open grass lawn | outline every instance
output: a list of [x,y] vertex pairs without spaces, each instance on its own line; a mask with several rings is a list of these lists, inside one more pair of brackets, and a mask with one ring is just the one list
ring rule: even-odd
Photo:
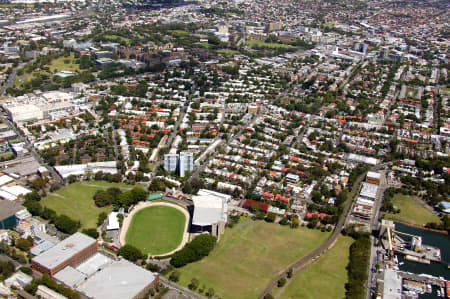
[[[66,71],[79,71],[79,64],[75,64],[75,58],[73,55],[69,55],[71,56],[65,57],[63,56],[56,59],[52,60],[50,64],[48,65],[50,70],[52,73],[65,70]],[[69,59],[69,63],[63,63]]]
[[[98,215],[102,212],[110,213],[113,207],[109,207],[97,208],[94,202],[93,197],[97,190],[105,189],[110,186],[105,186],[105,188],[89,186],[90,185],[84,185],[84,182],[76,182],[60,189],[53,193],[51,193],[41,200],[41,204],[45,207],[55,210],[57,214],[64,214],[81,222],[81,228],[92,228],[97,227],[96,221],[97,223]],[[101,186],[102,181],[88,181],[87,183],[92,182]],[[124,186],[121,184],[115,184],[115,186]]]
[[175,208],[164,206],[151,206],[137,212],[132,219],[126,235],[126,243],[134,246],[140,249],[145,254],[159,255],[167,253],[177,248],[180,244],[182,240],[185,228],[186,219],[183,213]]
[[[90,185],[95,187],[97,186],[101,186],[105,188],[114,187],[118,187],[122,189],[123,190],[127,189],[131,189],[135,187],[140,187],[140,185],[139,184],[133,185],[122,183],[119,184],[119,183],[110,182],[102,180],[89,180],[87,181],[83,181],[82,184],[85,185]],[[141,186],[142,189],[146,188],[143,186]]]
[[219,49],[221,50],[217,50],[216,52],[221,54],[230,55],[236,55],[240,54],[240,52],[235,50],[227,49]]
[[439,217],[433,214],[419,203],[413,199],[409,196],[398,193],[393,197],[392,202],[396,209],[400,209],[400,213],[396,214],[385,214],[385,219],[397,220],[401,222],[409,223],[414,225],[421,226],[429,222],[441,223]]
[[[34,71],[30,73],[25,73],[22,75],[17,77],[14,83],[14,87],[19,87],[25,83],[30,81],[35,77],[39,77],[45,74],[51,78],[55,72],[62,71],[79,71],[79,64],[76,64],[74,55],[70,55],[69,57],[60,57],[51,61],[49,65],[48,65],[50,72],[43,70],[39,69]],[[68,60],[70,63],[63,63]]]
[[115,42],[124,42],[128,45],[130,45],[131,41],[130,39],[117,35],[104,35],[103,38],[110,41]]
[[285,299],[291,298],[314,299],[340,299],[345,297],[345,284],[347,281],[347,272],[346,268],[348,264],[349,254],[349,248],[353,241],[353,238],[340,236],[337,242],[332,249],[326,252],[318,261],[302,271],[294,275],[292,279],[283,291],[278,298]]
[[275,43],[265,43],[264,41],[256,40],[249,40],[244,43],[247,45],[258,48],[258,47],[262,47],[270,49],[276,49],[278,48],[295,50],[297,48],[291,45]]
[[261,221],[253,221],[237,225],[233,228],[228,228],[215,249],[205,258],[198,262],[187,265],[179,269],[181,274],[180,283],[186,287],[194,277],[200,280],[200,286],[205,285],[206,289],[213,288],[220,298],[257,298],[270,281],[275,277],[277,273],[296,259],[309,253],[319,246],[329,237],[329,233],[304,228],[292,229],[287,226]]

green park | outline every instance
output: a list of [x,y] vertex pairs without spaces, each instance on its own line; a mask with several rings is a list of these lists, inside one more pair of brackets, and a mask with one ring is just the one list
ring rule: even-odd
[[394,195],[391,201],[395,209],[400,211],[397,213],[389,213],[384,215],[384,218],[418,226],[422,226],[428,223],[432,222],[437,224],[441,222],[440,218],[427,209],[420,203],[408,195],[404,195],[400,193]]
[[328,251],[323,254],[316,262],[301,270],[293,276],[284,289],[280,289],[280,293],[278,294],[278,298],[285,299],[291,299],[295,298],[310,299],[320,298],[327,299],[340,299],[345,297],[345,285],[347,281],[347,272],[346,268],[349,261],[349,249],[354,240],[352,238],[340,236],[334,246]]
[[81,222],[81,228],[90,228],[97,227],[97,223],[98,215],[103,212],[108,213],[112,211],[112,206],[102,207],[97,207],[93,199],[94,194],[99,190],[104,190],[110,187],[117,187],[125,189],[130,189],[134,186],[118,183],[111,183],[103,181],[87,181],[85,182],[77,182],[63,187],[53,193],[50,193],[45,197],[41,201],[42,206],[52,209],[59,215],[63,214]]
[[188,286],[192,279],[197,279],[201,286],[214,289],[216,294],[222,298],[257,298],[271,280],[275,278],[278,272],[299,258],[308,254],[318,247],[329,237],[330,233],[309,229],[303,227],[295,229],[277,224],[247,219],[232,228],[227,228],[216,247],[208,256],[197,262],[189,264],[179,269],[180,275],[180,283],[184,286]]

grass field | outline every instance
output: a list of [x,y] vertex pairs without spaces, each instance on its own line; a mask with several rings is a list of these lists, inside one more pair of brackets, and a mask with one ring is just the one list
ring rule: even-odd
[[[45,71],[40,69],[29,73],[25,73],[22,75],[17,77],[14,83],[15,88],[16,87],[20,86],[29,81],[33,79],[33,77],[38,77],[44,75],[44,74],[52,78],[53,73],[60,71],[79,71],[79,65],[75,63],[75,58],[73,54],[68,57],[61,57],[54,59],[46,66],[49,67],[50,72]],[[69,63],[65,64],[64,61],[66,61],[69,60]]]
[[140,249],[145,254],[159,255],[167,253],[177,248],[180,244],[184,234],[186,218],[182,212],[174,208],[166,206],[152,206],[143,209],[137,212],[132,219],[126,235],[126,243],[134,246]]
[[114,42],[123,42],[127,44],[128,45],[130,45],[131,41],[130,39],[117,35],[105,35],[102,37],[106,40]]
[[421,226],[429,222],[441,223],[439,217],[433,214],[419,203],[413,199],[409,196],[398,193],[392,199],[393,204],[396,209],[400,209],[400,213],[394,214],[385,214],[384,218],[412,224],[415,225]]
[[[50,64],[48,65],[51,72],[53,73],[59,71],[65,70],[66,71],[79,71],[79,64],[75,64],[75,57],[72,55],[68,56],[70,57],[65,57],[63,56],[56,59],[52,60]],[[69,59],[69,63],[65,64],[64,61]]]
[[295,275],[283,291],[278,298],[283,299],[293,298],[312,299],[320,298],[323,299],[340,299],[345,297],[345,284],[347,281],[347,272],[346,268],[348,264],[349,254],[349,248],[353,241],[351,237],[345,237],[341,236],[333,248],[325,253],[317,262]]
[[291,45],[275,43],[265,43],[264,41],[256,40],[248,40],[244,43],[247,45],[253,47],[261,47],[269,49],[279,49],[277,48],[294,50],[297,48]]
[[217,50],[216,52],[221,54],[230,55],[236,55],[240,54],[240,52],[235,50],[227,49],[219,49],[221,50]]
[[206,290],[212,287],[220,298],[257,298],[270,281],[287,265],[317,248],[328,238],[330,233],[326,233],[305,228],[293,229],[287,226],[261,221],[242,222],[231,229],[227,228],[219,243],[209,256],[196,263],[190,264],[180,269],[180,283],[186,287],[193,278],[199,279],[201,286],[206,285]]
[[[100,208],[96,207],[92,196],[98,191],[113,185],[105,186],[105,188],[89,186],[83,184],[95,184],[100,186],[108,182],[98,181],[88,181],[86,182],[79,182],[71,184],[60,189],[53,193],[49,193],[46,197],[41,200],[41,204],[45,207],[51,208],[59,214],[64,214],[72,218],[80,221],[82,228],[93,228],[98,226],[96,224],[98,216],[101,212],[110,213],[113,207],[106,207]],[[114,186],[122,187],[127,185],[119,184],[114,184]]]

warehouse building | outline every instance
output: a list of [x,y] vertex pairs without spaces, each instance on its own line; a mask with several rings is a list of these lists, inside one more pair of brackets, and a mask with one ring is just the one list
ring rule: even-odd
[[380,185],[381,178],[381,174],[377,172],[375,172],[369,171],[366,176],[366,182],[371,184]]
[[114,261],[99,271],[96,272],[90,277],[78,286],[76,290],[89,298],[98,299],[106,298],[111,299],[135,299],[144,298],[151,288],[157,287],[155,286],[159,284],[159,275],[146,270],[132,263],[125,260],[118,261]]
[[77,232],[43,253],[33,258],[31,261],[32,268],[42,273],[46,273],[52,276],[59,271],[63,269],[67,266],[75,267],[82,263],[93,255],[98,252],[98,241],[84,234]]

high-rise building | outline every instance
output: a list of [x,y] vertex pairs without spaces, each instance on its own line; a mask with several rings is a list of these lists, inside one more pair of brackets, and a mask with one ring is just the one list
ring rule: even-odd
[[189,152],[181,152],[179,158],[179,165],[180,177],[184,177],[186,171],[192,171],[194,167],[194,158],[193,153]]
[[177,168],[178,160],[178,154],[165,154],[164,157],[164,167],[165,171],[170,172],[175,172]]

